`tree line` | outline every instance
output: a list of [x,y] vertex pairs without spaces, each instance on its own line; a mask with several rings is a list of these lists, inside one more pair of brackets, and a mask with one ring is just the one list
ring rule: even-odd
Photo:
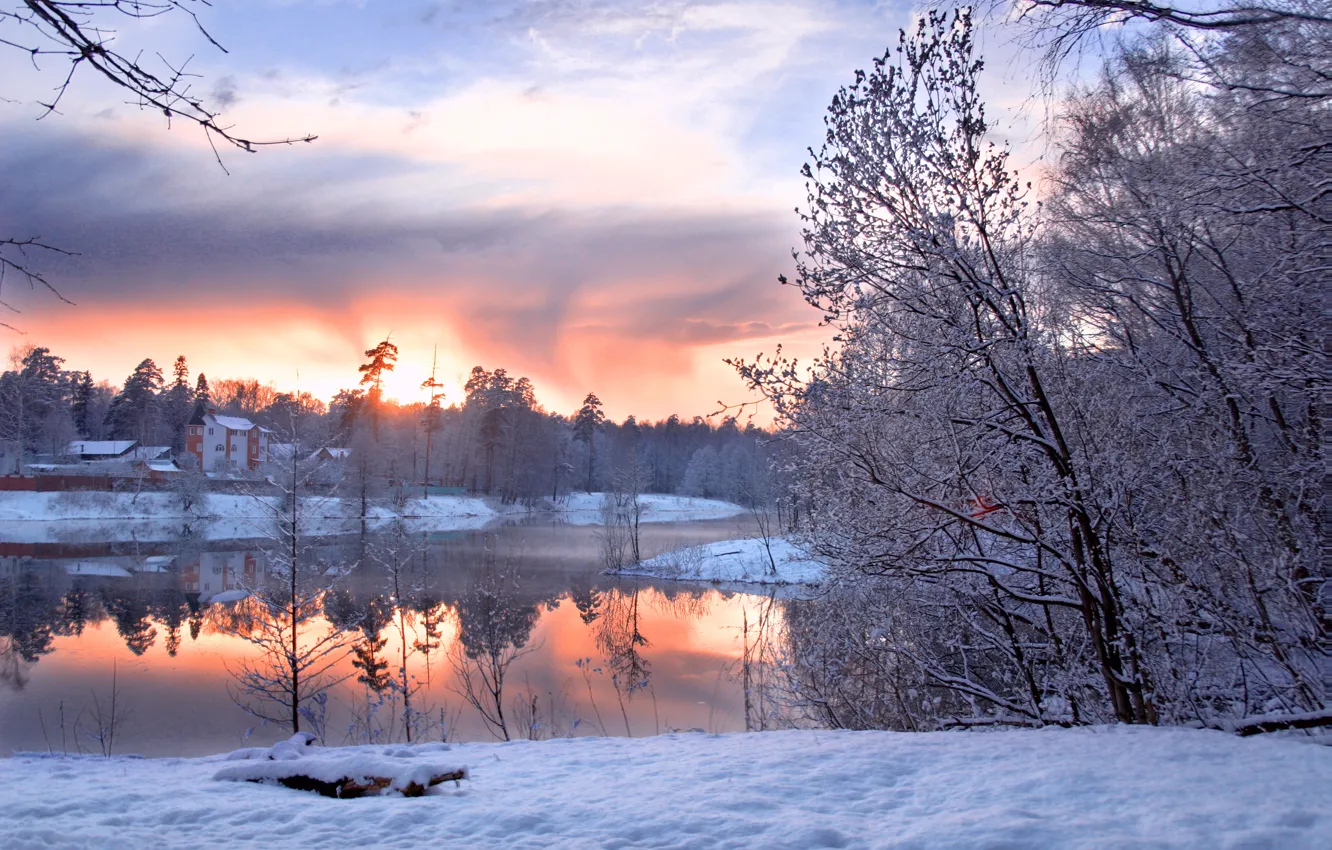
[[606,490],[632,469],[638,491],[683,494],[736,501],[755,499],[754,476],[766,475],[771,434],[727,416],[715,424],[700,416],[639,422],[632,414],[619,423],[607,419],[597,394],[589,392],[580,408],[568,415],[546,410],[538,401],[532,381],[500,369],[473,368],[461,398],[448,404],[434,376],[423,384],[423,400],[407,403],[383,397],[383,379],[396,366],[398,348],[387,339],[366,352],[357,387],[341,390],[327,404],[303,391],[282,391],[253,379],[210,379],[202,372],[193,378],[185,356],[176,357],[168,379],[152,359],[144,359],[118,387],[82,371],[64,369],[64,359],[45,347],[27,346],[11,353],[11,368],[0,375],[0,436],[11,458],[11,472],[37,457],[60,458],[72,440],[136,440],[144,445],[169,446],[177,457],[184,458],[185,425],[200,408],[244,417],[273,431],[275,443],[304,457],[323,447],[349,448],[351,453],[337,483],[369,500],[403,494],[410,485],[436,485],[496,496],[509,503],[561,497],[573,490]]

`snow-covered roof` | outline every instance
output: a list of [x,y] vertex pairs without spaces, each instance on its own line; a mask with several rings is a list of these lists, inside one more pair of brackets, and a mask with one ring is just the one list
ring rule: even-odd
[[180,472],[180,468],[171,460],[151,460],[146,462],[146,467],[152,471],[169,473]]
[[71,441],[66,452],[71,455],[93,455],[116,456],[126,453],[138,443],[134,440],[117,440],[113,441]]
[[127,459],[138,460],[157,460],[170,452],[170,446],[139,446],[125,456]]
[[252,430],[256,425],[246,418],[228,415],[210,414],[216,424],[228,428],[229,430],[244,431]]
[[332,459],[347,459],[350,455],[352,450],[350,448],[338,447],[323,447],[314,454],[327,453]]

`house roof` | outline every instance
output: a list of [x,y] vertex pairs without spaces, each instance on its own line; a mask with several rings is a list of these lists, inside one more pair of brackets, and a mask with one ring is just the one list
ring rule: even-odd
[[228,415],[210,414],[215,423],[231,430],[242,431],[248,431],[256,427],[254,423],[246,418]]
[[331,457],[335,459],[345,459],[349,457],[351,453],[351,448],[335,447],[323,447],[314,454],[326,453]]
[[117,441],[72,441],[67,448],[67,453],[73,455],[93,455],[118,456],[126,453],[138,443],[134,440],[121,440]]
[[147,461],[159,459],[170,452],[170,446],[138,446],[124,456],[128,459]]

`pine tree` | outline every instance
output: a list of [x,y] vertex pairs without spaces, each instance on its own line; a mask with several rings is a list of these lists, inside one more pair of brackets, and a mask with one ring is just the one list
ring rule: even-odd
[[595,456],[595,433],[605,424],[605,417],[600,399],[594,393],[589,392],[574,419],[574,439],[585,443],[588,447],[588,470],[586,486],[587,493],[592,491]]
[[121,392],[113,399],[108,415],[113,437],[121,439],[134,439],[146,444],[154,432],[159,413],[159,394],[163,385],[163,375],[150,357],[141,362],[127,379]]
[[184,450],[184,441],[185,428],[191,416],[195,394],[189,384],[189,372],[186,358],[182,355],[176,359],[173,369],[173,381],[163,395],[163,404],[165,416],[164,423],[168,430],[168,439],[174,453]]
[[94,392],[94,384],[89,371],[80,371],[72,374],[72,393],[71,410],[75,426],[80,435],[85,436],[89,435],[89,415]]
[[369,383],[370,387],[368,395],[372,418],[372,427],[374,438],[378,443],[379,431],[380,408],[382,399],[382,382],[385,373],[393,371],[398,355],[398,347],[386,338],[373,348],[365,352],[368,362],[360,366],[359,370],[362,374],[361,382],[363,386]]

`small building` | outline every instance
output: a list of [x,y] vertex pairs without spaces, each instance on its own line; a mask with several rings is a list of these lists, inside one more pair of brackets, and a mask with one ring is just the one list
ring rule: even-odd
[[102,464],[144,462],[166,459],[170,453],[170,446],[143,446],[134,440],[89,441],[81,440],[69,443],[65,451],[65,457],[75,460],[82,464]]
[[314,453],[313,457],[317,460],[322,462],[329,461],[345,461],[351,456],[351,448],[333,447],[323,447]]
[[205,411],[197,407],[194,415],[186,426],[186,451],[196,456],[201,472],[216,472],[254,470],[268,462],[269,431],[242,417],[217,414],[213,409]]
[[167,459],[142,461],[141,464],[136,464],[136,468],[146,475],[151,481],[167,481],[184,472],[172,460]]
[[79,440],[70,442],[66,450],[66,456],[83,462],[106,461],[127,461],[133,459],[130,454],[139,443],[135,440],[108,440],[100,441]]

